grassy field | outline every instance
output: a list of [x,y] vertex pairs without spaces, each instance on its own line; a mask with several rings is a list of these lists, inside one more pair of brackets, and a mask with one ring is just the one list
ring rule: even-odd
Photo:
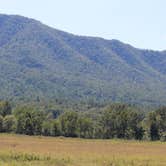
[[166,143],[158,142],[139,142],[135,141],[115,140],[88,140],[80,139],[62,138],[40,137],[32,137],[28,136],[12,135],[0,134],[0,166],[49,166],[166,166]]

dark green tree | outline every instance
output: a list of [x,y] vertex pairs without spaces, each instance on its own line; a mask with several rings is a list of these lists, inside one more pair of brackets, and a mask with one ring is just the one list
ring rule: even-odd
[[142,139],[143,135],[143,129],[141,123],[143,119],[143,115],[135,111],[133,108],[123,104],[115,104],[113,105],[102,113],[101,119],[101,123],[103,134],[103,138],[126,138],[131,139],[133,138],[138,139]]
[[60,136],[61,134],[60,128],[60,124],[58,120],[53,120],[52,125],[52,129],[51,130],[52,136]]
[[146,125],[148,128],[148,133],[151,140],[158,140],[160,139],[165,140],[166,126],[166,107],[162,107],[156,110],[157,111],[151,112],[149,113],[146,121]]
[[15,132],[17,124],[17,121],[14,115],[8,115],[4,117],[3,122],[3,131],[6,132]]
[[17,133],[31,135],[38,135],[42,134],[42,125],[45,118],[44,117],[44,113],[41,111],[33,109],[35,108],[27,107],[20,107],[22,108],[17,108],[14,112],[17,119]]
[[44,121],[42,125],[42,135],[47,136],[51,136],[52,125],[52,121]]
[[1,114],[4,118],[6,115],[10,115],[11,113],[11,106],[8,101],[1,101],[0,104],[0,116]]
[[0,114],[0,132],[4,131],[3,130],[3,118]]
[[86,117],[79,117],[78,119],[77,130],[78,136],[82,138],[92,138],[93,136],[93,123],[91,119]]
[[75,112],[66,112],[60,116],[59,119],[61,130],[62,134],[67,137],[75,137],[77,136],[77,132],[78,118],[78,114]]
[[150,139],[153,140],[158,140],[159,138],[159,130],[156,117],[156,113],[155,112],[151,112],[150,114],[149,112],[148,121]]

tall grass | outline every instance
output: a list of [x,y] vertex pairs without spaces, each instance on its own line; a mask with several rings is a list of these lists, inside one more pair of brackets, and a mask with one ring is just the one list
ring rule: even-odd
[[166,143],[156,142],[141,142],[137,141],[115,140],[97,140],[62,138],[36,137],[25,136],[11,135],[6,135],[2,134],[4,135],[0,135],[0,166],[166,166]]

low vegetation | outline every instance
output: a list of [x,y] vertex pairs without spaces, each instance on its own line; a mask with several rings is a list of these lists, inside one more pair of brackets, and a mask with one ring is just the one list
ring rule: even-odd
[[61,137],[53,138],[55,137],[31,136],[16,135],[6,134],[0,134],[0,165],[7,166],[23,166],[21,165],[30,166],[74,166],[124,166],[124,165],[131,166],[162,166],[166,165],[166,144],[163,142],[137,141],[119,140],[115,139],[111,140],[91,139],[67,138]]

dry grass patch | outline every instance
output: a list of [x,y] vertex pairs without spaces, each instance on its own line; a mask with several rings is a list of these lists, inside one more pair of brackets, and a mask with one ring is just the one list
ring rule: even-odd
[[158,142],[146,142],[118,140],[88,140],[84,139],[64,138],[39,137],[35,137],[16,135],[12,135],[0,134],[0,165],[21,166],[19,165],[30,166],[34,166],[38,165],[45,166],[104,166],[166,166],[166,143]]

